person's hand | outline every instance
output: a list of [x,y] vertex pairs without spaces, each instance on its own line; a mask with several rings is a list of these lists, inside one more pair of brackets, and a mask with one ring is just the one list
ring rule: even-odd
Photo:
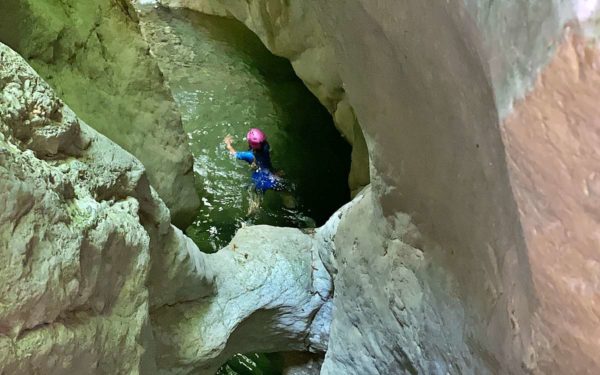
[[233,141],[233,137],[232,136],[228,134],[224,139],[224,143],[227,145],[231,145]]

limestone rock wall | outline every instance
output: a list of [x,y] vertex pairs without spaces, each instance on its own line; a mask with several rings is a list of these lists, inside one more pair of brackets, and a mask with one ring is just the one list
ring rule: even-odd
[[[340,70],[349,98],[366,136],[371,160],[375,208],[380,204],[382,216],[391,221],[398,212],[407,212],[424,235],[440,245],[418,246],[424,253],[426,267],[417,276],[419,288],[402,283],[402,267],[391,273],[398,275],[389,283],[397,287],[422,290],[424,302],[410,316],[417,320],[396,325],[400,355],[384,366],[426,373],[519,373],[529,366],[531,303],[533,299],[527,256],[505,162],[494,93],[489,77],[487,63],[481,52],[483,47],[481,33],[460,2],[442,5],[419,1],[378,3],[363,1],[346,2],[343,7],[332,1],[317,4],[324,25],[334,41]],[[376,327],[382,327],[407,300],[401,296],[386,307],[375,297],[361,300],[362,310],[381,311]],[[353,349],[361,351],[366,359],[363,368],[385,372],[378,361],[370,360],[369,354],[377,351],[366,338]],[[365,249],[351,259],[354,265],[365,257],[364,276],[379,274],[381,268]],[[334,349],[324,363],[325,373],[335,374],[337,367],[345,366],[344,356],[336,357]],[[382,230],[379,242],[371,238],[371,252],[382,253],[391,236]],[[347,290],[360,290],[366,287],[354,277],[346,277]],[[357,326],[373,321],[370,313],[353,319]],[[351,340],[345,330],[339,329],[340,342]],[[351,292],[344,300],[356,300]],[[360,248],[361,238],[354,234]],[[334,331],[338,317],[334,315]]]
[[[0,215],[0,251],[4,252],[2,303],[0,307],[0,362],[7,373],[209,373],[232,352],[242,350],[328,350],[321,373],[534,374],[598,373],[597,338],[598,188],[598,45],[595,39],[599,11],[584,1],[451,2],[340,0],[293,2],[194,1],[246,21],[275,50],[317,40],[318,58],[301,63],[334,61],[314,69],[321,74],[335,65],[332,87],[345,87],[331,110],[337,115],[344,101],[358,118],[368,146],[372,184],[312,235],[295,230],[259,227],[243,229],[229,247],[214,255],[204,255],[169,222],[169,212],[152,189],[138,161],[80,121],[15,53],[0,47],[0,200],[5,208]],[[318,27],[318,39],[307,29],[293,30],[299,24]]]
[[[324,28],[334,42],[339,69],[348,96],[366,136],[371,159],[374,195],[389,223],[400,212],[408,212],[423,235],[442,246],[421,245],[427,266],[417,275],[425,301],[432,303],[434,314],[426,307],[414,316],[439,316],[443,324],[428,332],[435,340],[413,336],[422,325],[421,320],[398,327],[397,336],[418,342],[421,359],[410,355],[395,361],[401,368],[427,373],[597,373],[600,366],[590,353],[598,350],[590,324],[596,302],[594,273],[584,270],[597,262],[597,208],[593,187],[599,161],[591,146],[597,139],[597,112],[586,105],[596,100],[597,48],[592,25],[598,23],[598,9],[586,2],[521,1],[513,2],[474,1],[437,3],[417,2],[313,1]],[[366,357],[381,350],[365,332],[354,351],[344,350],[344,343],[356,338],[348,333],[347,325],[362,327],[372,324],[373,314],[347,319],[346,330],[335,328],[352,308],[335,308],[330,345],[323,372],[333,374],[349,360],[341,353],[362,351]],[[337,306],[355,301],[367,287],[354,276],[338,277],[334,279]],[[362,258],[384,246],[372,239],[360,256],[346,258],[348,267],[366,266],[363,275],[377,275],[385,268]],[[361,302],[360,309],[373,308],[383,318],[402,303],[383,304],[376,296]],[[587,35],[587,42],[563,41],[567,22],[575,32]],[[347,235],[356,238],[360,250],[360,231]],[[349,296],[340,298],[343,282]],[[339,335],[340,350],[334,349]]]
[[150,181],[170,208],[175,222],[182,225],[191,220],[199,202],[193,183],[192,158],[176,106],[156,64],[149,56],[148,49],[139,32],[135,13],[128,0],[79,1],[35,1],[7,0],[0,3],[0,40],[23,55],[57,91],[60,96],[89,124],[139,158],[147,168]]

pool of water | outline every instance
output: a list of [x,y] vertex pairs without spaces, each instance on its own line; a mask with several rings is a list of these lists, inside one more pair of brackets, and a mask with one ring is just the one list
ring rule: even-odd
[[[194,170],[197,175],[197,191],[203,203],[193,224],[185,232],[206,252],[214,252],[226,245],[242,225],[265,224],[278,226],[309,227],[322,224],[335,210],[350,199],[347,184],[351,149],[335,129],[329,114],[296,76],[288,60],[273,56],[254,34],[238,21],[200,14],[185,10],[172,10],[160,8],[144,14],[143,28],[181,110],[183,122],[195,160]],[[248,150],[244,136],[250,127],[260,127],[268,136],[275,168],[283,171],[290,185],[292,198],[283,194],[270,191],[266,193],[257,211],[248,209],[258,199],[251,190],[250,169],[247,163],[233,159],[226,150],[222,141],[228,133],[235,138],[234,146],[239,150]]]

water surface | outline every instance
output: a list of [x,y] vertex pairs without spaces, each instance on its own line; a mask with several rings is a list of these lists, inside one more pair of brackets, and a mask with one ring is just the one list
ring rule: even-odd
[[[244,225],[267,224],[278,226],[309,227],[322,224],[335,210],[350,199],[347,184],[351,149],[335,129],[329,114],[296,76],[289,62],[271,54],[254,34],[238,21],[181,10],[158,9],[144,16],[144,28],[180,108],[184,125],[195,160],[194,170],[197,174],[197,189],[203,204],[193,224],[186,232],[205,252],[213,252],[226,245],[237,229]],[[258,127],[266,132],[271,146],[273,165],[284,172],[291,186],[296,206],[290,209],[289,199],[276,192],[267,192],[258,212],[249,213],[249,206],[256,198],[251,192],[250,170],[248,165],[229,156],[221,140],[228,134],[234,135],[234,146],[241,151],[249,149],[244,137],[250,127]]]

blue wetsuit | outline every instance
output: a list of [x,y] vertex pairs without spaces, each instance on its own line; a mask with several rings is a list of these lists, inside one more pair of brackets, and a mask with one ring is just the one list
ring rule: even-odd
[[280,191],[285,189],[283,181],[280,177],[275,175],[272,170],[272,166],[270,156],[270,148],[268,143],[265,143],[261,151],[255,153],[251,150],[242,152],[236,152],[235,157],[240,160],[243,160],[249,163],[255,163],[258,169],[252,173],[252,179],[257,190],[264,192],[270,189]]

